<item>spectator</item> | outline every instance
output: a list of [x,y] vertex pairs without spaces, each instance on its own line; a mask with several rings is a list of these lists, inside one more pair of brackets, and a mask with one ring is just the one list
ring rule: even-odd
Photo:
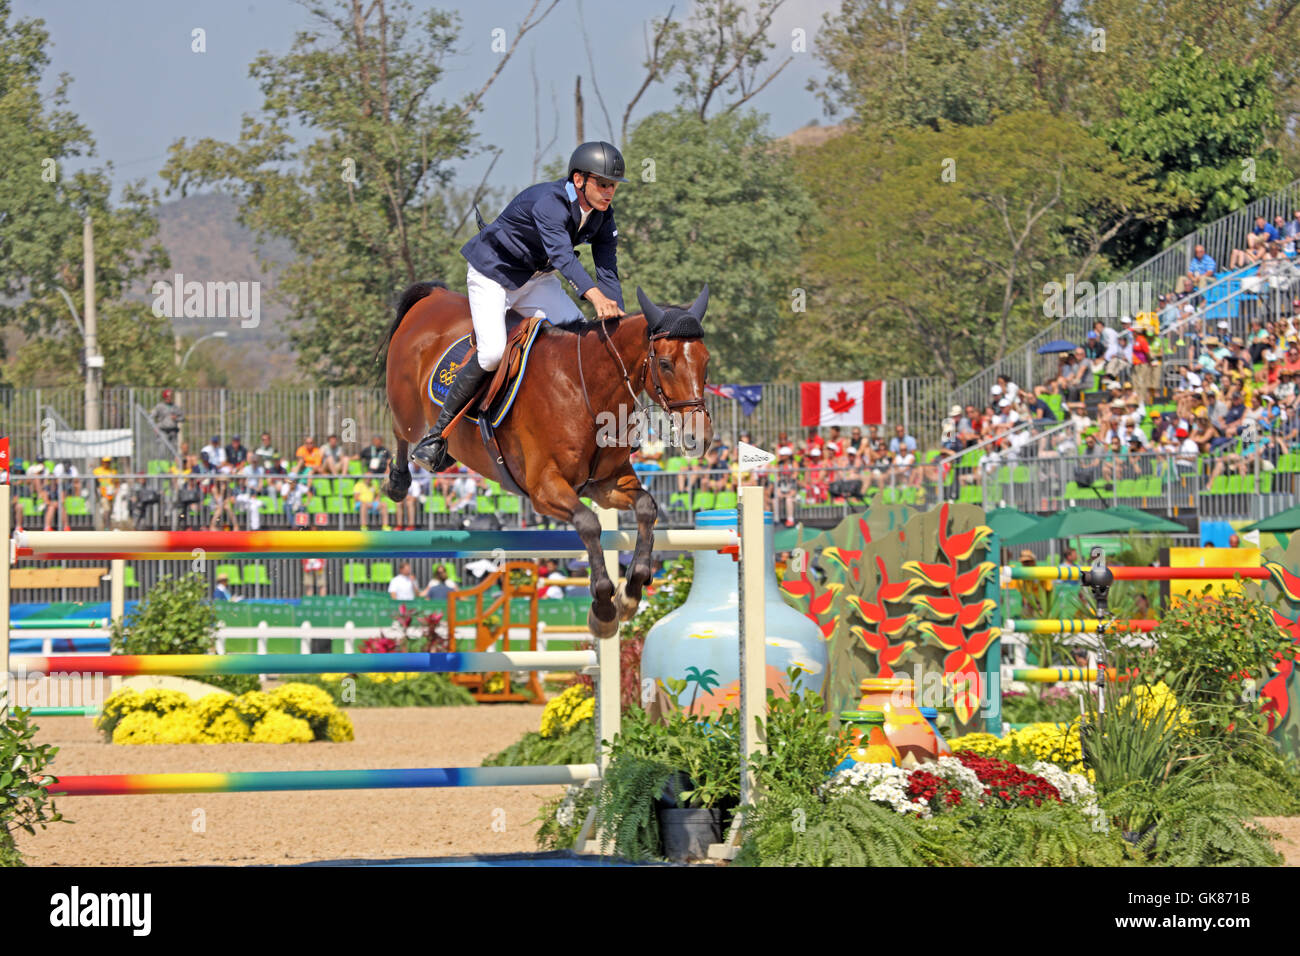
[[445,565],[440,564],[434,568],[432,577],[421,593],[421,597],[431,600],[447,600],[453,589],[448,580],[448,573]]
[[322,466],[323,452],[321,448],[317,446],[312,435],[306,435],[302,444],[295,451],[296,464],[300,469],[305,468],[310,474],[319,474]]
[[1300,248],[1297,248],[1297,238],[1300,237],[1300,208],[1294,211],[1292,220],[1286,224],[1284,231],[1284,237],[1287,241],[1290,248],[1283,250],[1289,253],[1300,252]]
[[303,590],[304,596],[325,596],[327,592],[326,587],[325,562],[323,558],[314,557],[302,560],[303,578]]
[[386,475],[392,455],[384,445],[380,436],[376,435],[372,439],[372,444],[365,451],[362,456],[363,465],[369,475]]
[[360,530],[366,531],[368,516],[374,515],[382,522],[384,518],[381,504],[377,499],[376,489],[372,486],[368,476],[361,476],[356,481],[353,488],[353,496],[360,518]]
[[894,427],[895,436],[889,440],[888,449],[891,455],[898,455],[900,451],[915,454],[918,448],[917,440],[912,435],[908,434],[904,425],[899,424]]
[[322,455],[320,473],[326,475],[343,476],[347,474],[348,465],[351,459],[344,452],[339,442],[339,435],[332,434],[327,437],[327,445],[321,449]]
[[962,407],[958,405],[953,405],[950,410],[949,415],[943,422],[941,429],[941,447],[947,450],[955,452],[963,450],[966,446],[966,442],[962,436],[970,431],[970,422],[964,417]]
[[399,567],[399,573],[390,580],[388,587],[388,591],[391,598],[401,601],[414,601],[416,590],[410,562],[403,561]]
[[1162,295],[1158,298],[1159,308],[1158,316],[1159,320],[1158,332],[1162,334],[1172,332],[1179,321],[1181,314],[1173,295]]
[[194,509],[193,526],[196,530],[200,523],[197,512],[202,501],[203,494],[196,479],[191,477],[186,479],[176,492],[175,505],[176,510],[175,519],[179,529],[190,529],[191,509]]
[[269,433],[262,433],[260,437],[260,444],[253,452],[254,457],[261,459],[268,459],[275,460],[279,457],[271,443]]
[[785,514],[784,525],[791,528],[794,524],[796,498],[798,489],[797,470],[793,456],[793,448],[787,444],[777,448],[778,459],[776,463],[776,480],[773,493],[773,504],[774,522],[782,523],[782,514]]
[[224,449],[225,463],[238,470],[248,459],[248,451],[242,444],[240,435],[233,435],[231,441],[231,443]]
[[234,496],[231,492],[229,479],[224,474],[211,480],[209,490],[213,504],[213,510],[209,525],[209,531],[221,530],[224,521],[224,530],[232,530],[237,520],[235,509]]
[[1246,249],[1233,249],[1230,256],[1229,264],[1230,270],[1251,266],[1257,263],[1262,259],[1267,242],[1280,238],[1273,234],[1273,228],[1264,216],[1257,216],[1255,228],[1247,234]]
[[169,446],[169,450],[174,452],[177,448],[177,441],[181,422],[185,421],[185,416],[173,402],[173,391],[169,387],[162,390],[161,400],[154,408],[151,414],[151,419],[154,425],[167,442]]
[[1202,290],[1214,282],[1217,265],[1214,259],[1208,255],[1204,246],[1199,244],[1194,249],[1194,254],[1189,263],[1187,271],[1178,281],[1175,289],[1180,295],[1184,295],[1194,290]]
[[98,499],[101,521],[104,527],[110,527],[113,517],[114,499],[120,485],[116,479],[118,473],[112,464],[112,457],[103,455],[99,466],[93,469],[93,474],[97,480],[98,490]]
[[227,462],[225,450],[221,445],[220,436],[214,435],[207,446],[200,450],[201,455],[206,455],[209,471],[219,471]]
[[406,497],[402,502],[397,503],[398,530],[415,530],[419,521],[417,507],[431,495],[432,475],[418,462],[412,460],[410,464],[411,484]]
[[225,573],[216,575],[216,583],[213,593],[213,599],[221,601],[229,601],[233,600],[229,589],[229,576]]
[[472,510],[476,507],[477,491],[477,480],[464,465],[458,468],[458,476],[453,482],[451,488],[451,500],[449,504],[449,511],[458,512],[464,510]]

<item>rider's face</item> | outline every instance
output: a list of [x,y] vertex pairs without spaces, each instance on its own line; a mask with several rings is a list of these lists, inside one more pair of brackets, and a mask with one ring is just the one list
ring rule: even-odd
[[594,208],[601,211],[607,210],[611,204],[618,182],[593,175],[588,175],[583,188],[583,193],[589,204]]

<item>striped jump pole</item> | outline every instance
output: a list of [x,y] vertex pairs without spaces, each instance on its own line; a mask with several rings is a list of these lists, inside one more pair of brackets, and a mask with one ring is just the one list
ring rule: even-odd
[[124,795],[327,790],[559,785],[581,783],[598,778],[598,767],[594,764],[548,766],[389,769],[331,771],[279,771],[257,772],[128,774],[59,777],[45,789],[52,796]]
[[[1097,673],[1096,668],[1082,667],[1052,667],[1048,668],[1019,668],[1011,670],[1011,680],[1029,683],[1084,682],[1092,682],[1096,680]],[[1111,680],[1125,680],[1128,676],[1119,673],[1115,668],[1107,668],[1107,678]]]
[[336,653],[304,655],[294,654],[174,655],[99,655],[14,657],[11,662],[14,672],[27,674],[92,673],[107,676],[163,676],[352,673],[483,673],[514,670],[582,670],[597,667],[596,651],[511,651],[507,652],[466,652],[355,654]]
[[[1264,567],[1216,567],[1194,568],[1108,566],[1107,570],[1111,572],[1115,581],[1228,580],[1237,578],[1252,579],[1270,579],[1270,571]],[[1003,582],[1017,580],[1082,582],[1084,573],[1090,569],[1077,566],[1065,565],[1061,566],[1002,566],[1001,573]]]
[[[16,536],[16,558],[51,558],[151,560],[177,560],[200,556],[211,559],[229,559],[255,553],[287,558],[348,558],[380,556],[447,559],[497,557],[507,554],[529,555],[543,553],[559,557],[586,557],[587,551],[576,531],[555,530],[493,531],[442,530],[428,531],[269,531],[135,531],[23,532]],[[717,550],[736,546],[740,537],[732,529],[676,529],[655,531],[655,551]],[[614,530],[603,531],[600,544],[606,552],[634,549],[635,532]]]
[[1047,634],[1095,633],[1103,630],[1108,633],[1144,633],[1154,631],[1159,625],[1159,621],[1146,619],[1101,621],[1097,619],[1006,619],[1001,625],[1003,632],[1014,633]]
[[11,621],[9,626],[13,630],[43,630],[66,629],[84,629],[107,628],[110,620],[102,618],[73,618],[71,619],[40,619]]

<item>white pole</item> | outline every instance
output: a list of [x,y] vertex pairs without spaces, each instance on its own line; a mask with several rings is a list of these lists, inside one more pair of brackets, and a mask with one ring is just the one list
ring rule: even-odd
[[739,642],[741,715],[741,806],[753,802],[755,780],[747,759],[750,754],[765,752],[765,733],[760,735],[756,726],[756,717],[766,718],[766,628],[763,584],[765,556],[765,538],[763,488],[756,486],[746,486],[741,489],[739,505],[740,555],[740,638]]
[[12,561],[13,543],[10,537],[11,505],[11,490],[9,484],[0,484],[0,546],[3,550],[0,560],[0,720],[6,718],[9,704],[8,694],[9,686],[9,626],[10,604],[10,569]]
[[[602,744],[602,740],[612,741],[619,732],[621,725],[620,698],[620,638],[617,634],[611,638],[595,640],[598,672],[596,683],[595,725],[596,737],[596,762],[603,773],[608,763],[608,751]],[[597,512],[602,531],[617,531],[618,513],[614,510],[598,508]],[[604,553],[607,570],[611,579],[617,581],[619,576],[619,551],[607,549]]]
[[124,618],[125,570],[125,561],[121,559],[113,559],[110,563],[110,613],[111,621],[120,623]]

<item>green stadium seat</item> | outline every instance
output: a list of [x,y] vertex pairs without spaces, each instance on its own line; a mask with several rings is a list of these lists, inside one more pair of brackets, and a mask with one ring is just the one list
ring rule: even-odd
[[669,509],[680,508],[688,510],[691,508],[691,497],[689,492],[675,492],[670,495],[669,504]]
[[714,508],[716,499],[714,492],[700,490],[696,491],[692,500],[691,507],[693,511],[710,510]]
[[65,505],[66,513],[69,517],[76,516],[86,516],[90,514],[88,506],[87,499],[81,496],[70,496],[65,499]]
[[496,513],[496,499],[492,496],[481,493],[477,495],[475,503],[476,507],[476,513],[483,514],[491,514]]
[[352,478],[344,478],[340,477],[335,480],[335,491],[337,495],[347,498],[351,498],[356,484],[356,480]]
[[426,497],[424,503],[424,512],[431,514],[446,514],[449,510],[446,500],[442,495],[434,493]]
[[37,499],[30,497],[23,497],[19,499],[23,517],[33,517],[38,514]]
[[135,568],[131,563],[124,566],[124,587],[128,588],[139,587],[139,583],[136,577]]
[[240,567],[234,564],[218,564],[215,568],[215,572],[218,576],[224,574],[228,576],[230,585],[237,586],[242,584],[242,577]]
[[359,459],[354,459],[349,461],[347,468],[347,474],[353,477],[362,475],[365,473],[363,465]]
[[520,514],[522,511],[522,500],[517,496],[513,494],[503,494],[497,500],[498,513],[503,514]]
[[317,477],[311,481],[311,487],[316,494],[328,497],[333,494],[331,479],[324,477]]
[[1012,474],[1012,483],[1027,483],[1030,479],[1029,469],[1028,466],[1021,465],[1014,468]]
[[1229,476],[1226,489],[1226,493],[1231,494],[1239,494],[1243,493],[1243,475],[1234,475]]
[[484,479],[484,486],[488,495],[494,498],[500,496],[504,493],[499,483],[494,480],[488,479]]
[[370,575],[371,583],[386,585],[391,581],[394,576],[393,567],[392,563],[387,561],[376,561],[370,565]]
[[351,507],[352,503],[338,496],[330,496],[325,499],[325,513],[333,515],[351,513],[352,509]]
[[324,499],[319,496],[313,495],[305,499],[306,509],[307,513],[312,514],[321,514],[325,513],[326,504]]
[[1264,472],[1260,477],[1260,493],[1269,494],[1273,493],[1273,481],[1274,477],[1272,473]]
[[243,569],[244,574],[243,583],[245,586],[254,585],[270,586],[271,582],[267,568],[264,564],[258,563],[253,564],[245,565]]
[[1208,491],[1211,494],[1223,494],[1228,492],[1228,475],[1220,475],[1212,481]]
[[1067,481],[1064,494],[1065,498],[1076,498],[1083,495],[1084,489],[1074,481]]
[[738,496],[736,492],[732,491],[726,491],[717,493],[714,507],[718,509],[733,509],[737,507],[738,503]]
[[1254,474],[1249,474],[1243,477],[1242,492],[1246,494],[1252,494],[1256,493],[1256,480]]
[[365,584],[370,583],[368,573],[367,565],[361,562],[347,562],[344,566],[344,582],[352,584]]
[[1135,497],[1139,495],[1138,485],[1136,481],[1132,479],[1123,479],[1118,482],[1116,490],[1116,494],[1121,497]]

